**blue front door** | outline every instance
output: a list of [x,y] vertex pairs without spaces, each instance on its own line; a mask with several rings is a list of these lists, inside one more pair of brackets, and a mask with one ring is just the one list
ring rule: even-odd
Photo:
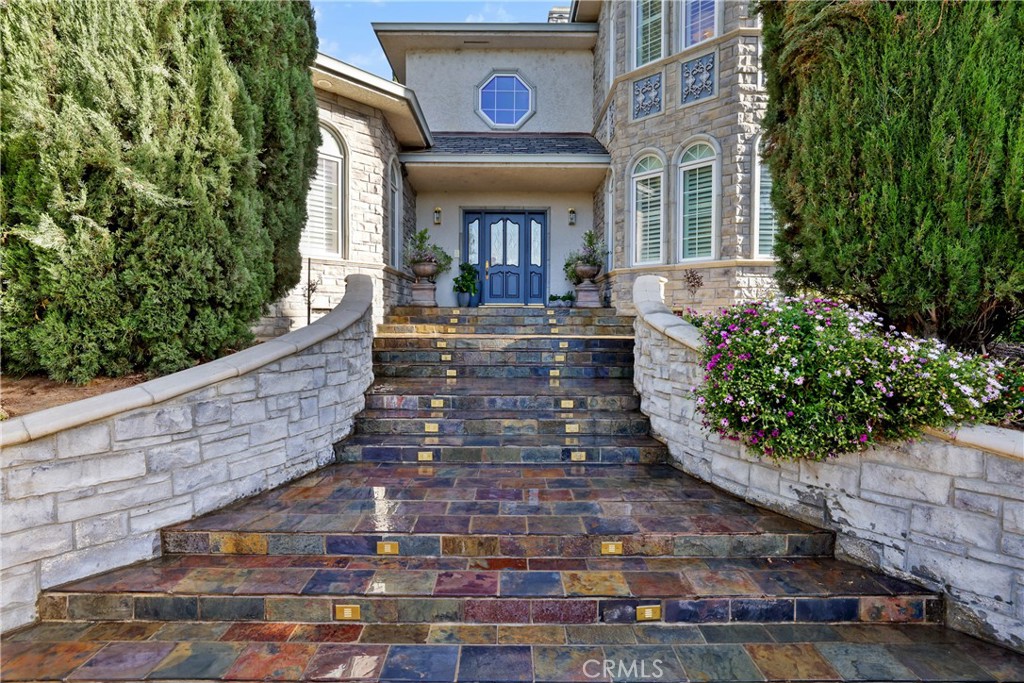
[[546,215],[542,212],[467,212],[464,217],[466,253],[468,261],[477,263],[482,275],[482,302],[486,304],[543,304],[545,292],[546,230]]

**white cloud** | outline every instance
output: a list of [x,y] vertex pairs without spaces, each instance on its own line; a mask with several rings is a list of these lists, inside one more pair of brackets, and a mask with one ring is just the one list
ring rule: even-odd
[[504,3],[495,3],[487,2],[482,6],[481,11],[467,15],[465,21],[469,23],[494,22],[513,22],[517,20],[505,7]]

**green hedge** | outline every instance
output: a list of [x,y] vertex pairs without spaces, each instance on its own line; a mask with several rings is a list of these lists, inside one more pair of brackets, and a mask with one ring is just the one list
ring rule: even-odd
[[783,229],[777,241],[780,283],[789,294],[806,288],[853,301],[914,334],[939,337],[958,345],[979,346],[998,336],[1024,313],[1024,12],[1022,2],[763,2],[758,5],[763,15],[764,64],[770,97],[765,122],[766,158],[774,178],[773,197]]
[[0,68],[3,116],[0,128],[0,206],[2,262],[3,370],[12,373],[45,373],[55,379],[83,382],[97,375],[173,372],[250,342],[250,328],[265,306],[299,280],[297,243],[305,218],[304,196],[314,169],[318,137],[315,100],[308,69],[315,56],[315,31],[308,3],[99,0],[51,1],[8,3],[0,23],[5,58]]

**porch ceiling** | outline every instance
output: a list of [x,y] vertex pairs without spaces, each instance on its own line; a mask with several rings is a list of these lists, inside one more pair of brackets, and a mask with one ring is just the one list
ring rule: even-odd
[[430,162],[403,158],[409,181],[417,191],[444,191],[449,190],[470,191],[581,192],[593,192],[604,182],[609,166],[608,161],[592,159],[576,163],[567,163],[565,159],[560,159],[556,162],[546,162],[542,160],[525,160],[519,157],[515,163],[497,163],[493,160],[484,161]]

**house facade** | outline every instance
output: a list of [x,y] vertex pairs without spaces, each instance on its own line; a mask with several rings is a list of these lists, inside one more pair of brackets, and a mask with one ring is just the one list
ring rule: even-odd
[[437,279],[438,305],[455,305],[452,281],[460,262],[474,263],[481,273],[482,305],[546,305],[550,296],[572,291],[562,269],[568,252],[580,248],[584,231],[593,228],[605,237],[610,251],[600,283],[606,303],[630,313],[632,281],[645,273],[665,276],[667,299],[674,308],[706,309],[770,293],[775,219],[768,200],[771,180],[758,158],[759,124],[767,98],[759,62],[760,28],[746,0],[577,0],[568,11],[553,10],[547,23],[513,24],[374,23],[374,28],[395,75],[392,83],[321,54],[313,70],[324,137],[319,170],[310,192],[308,225],[302,241],[303,282],[271,311],[259,333],[270,337],[318,316],[340,301],[347,273],[372,274],[377,288],[377,315],[409,300],[411,279],[402,263],[402,244],[416,229],[429,228],[432,240],[454,257],[455,268]]

